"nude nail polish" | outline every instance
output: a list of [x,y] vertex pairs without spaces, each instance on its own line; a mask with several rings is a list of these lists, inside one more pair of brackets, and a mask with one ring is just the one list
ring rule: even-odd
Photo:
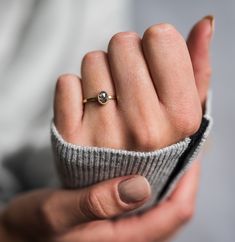
[[207,15],[209,16],[205,16],[204,19],[208,19],[209,20],[211,25],[212,33],[215,31],[215,17],[212,15]]
[[122,201],[126,203],[134,203],[142,201],[148,197],[150,196],[151,191],[150,186],[148,182],[144,177],[140,176],[137,176],[121,182],[118,187],[119,195]]

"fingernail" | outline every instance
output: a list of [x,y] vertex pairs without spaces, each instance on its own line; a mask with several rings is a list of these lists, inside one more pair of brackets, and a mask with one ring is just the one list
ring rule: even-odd
[[204,19],[208,19],[210,21],[211,29],[212,33],[214,33],[215,29],[215,17],[212,15],[207,15],[209,16],[205,16]]
[[122,201],[126,203],[136,203],[146,199],[146,198],[150,196],[151,191],[150,186],[147,180],[142,176],[138,176],[122,181],[118,187],[119,195]]

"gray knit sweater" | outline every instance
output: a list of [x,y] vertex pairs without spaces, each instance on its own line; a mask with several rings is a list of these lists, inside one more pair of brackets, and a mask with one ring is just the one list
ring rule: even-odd
[[151,152],[143,152],[131,151],[107,148],[92,147],[88,147],[76,145],[66,142],[59,133],[52,121],[51,127],[51,136],[53,149],[57,168],[63,185],[68,188],[79,188],[84,187],[109,179],[125,175],[138,174],[147,178],[152,188],[152,197],[149,202],[139,209],[142,211],[150,207],[169,195],[178,180],[184,173],[189,166],[196,157],[208,136],[212,124],[212,120],[209,114],[209,109],[207,104],[206,112],[203,116],[199,130],[193,135],[173,145]]

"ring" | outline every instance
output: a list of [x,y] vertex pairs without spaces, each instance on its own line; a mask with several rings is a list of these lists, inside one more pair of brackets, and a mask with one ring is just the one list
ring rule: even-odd
[[92,97],[83,99],[83,102],[84,104],[90,102],[98,102],[98,103],[103,105],[107,103],[109,100],[113,100],[117,98],[116,97],[111,95],[107,95],[109,94],[105,91],[101,91],[96,97]]

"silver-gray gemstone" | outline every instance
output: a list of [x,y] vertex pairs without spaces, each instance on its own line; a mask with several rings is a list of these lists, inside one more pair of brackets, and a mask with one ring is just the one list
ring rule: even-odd
[[98,95],[98,99],[99,103],[104,104],[107,102],[109,97],[108,96],[107,92],[103,91],[101,91]]

